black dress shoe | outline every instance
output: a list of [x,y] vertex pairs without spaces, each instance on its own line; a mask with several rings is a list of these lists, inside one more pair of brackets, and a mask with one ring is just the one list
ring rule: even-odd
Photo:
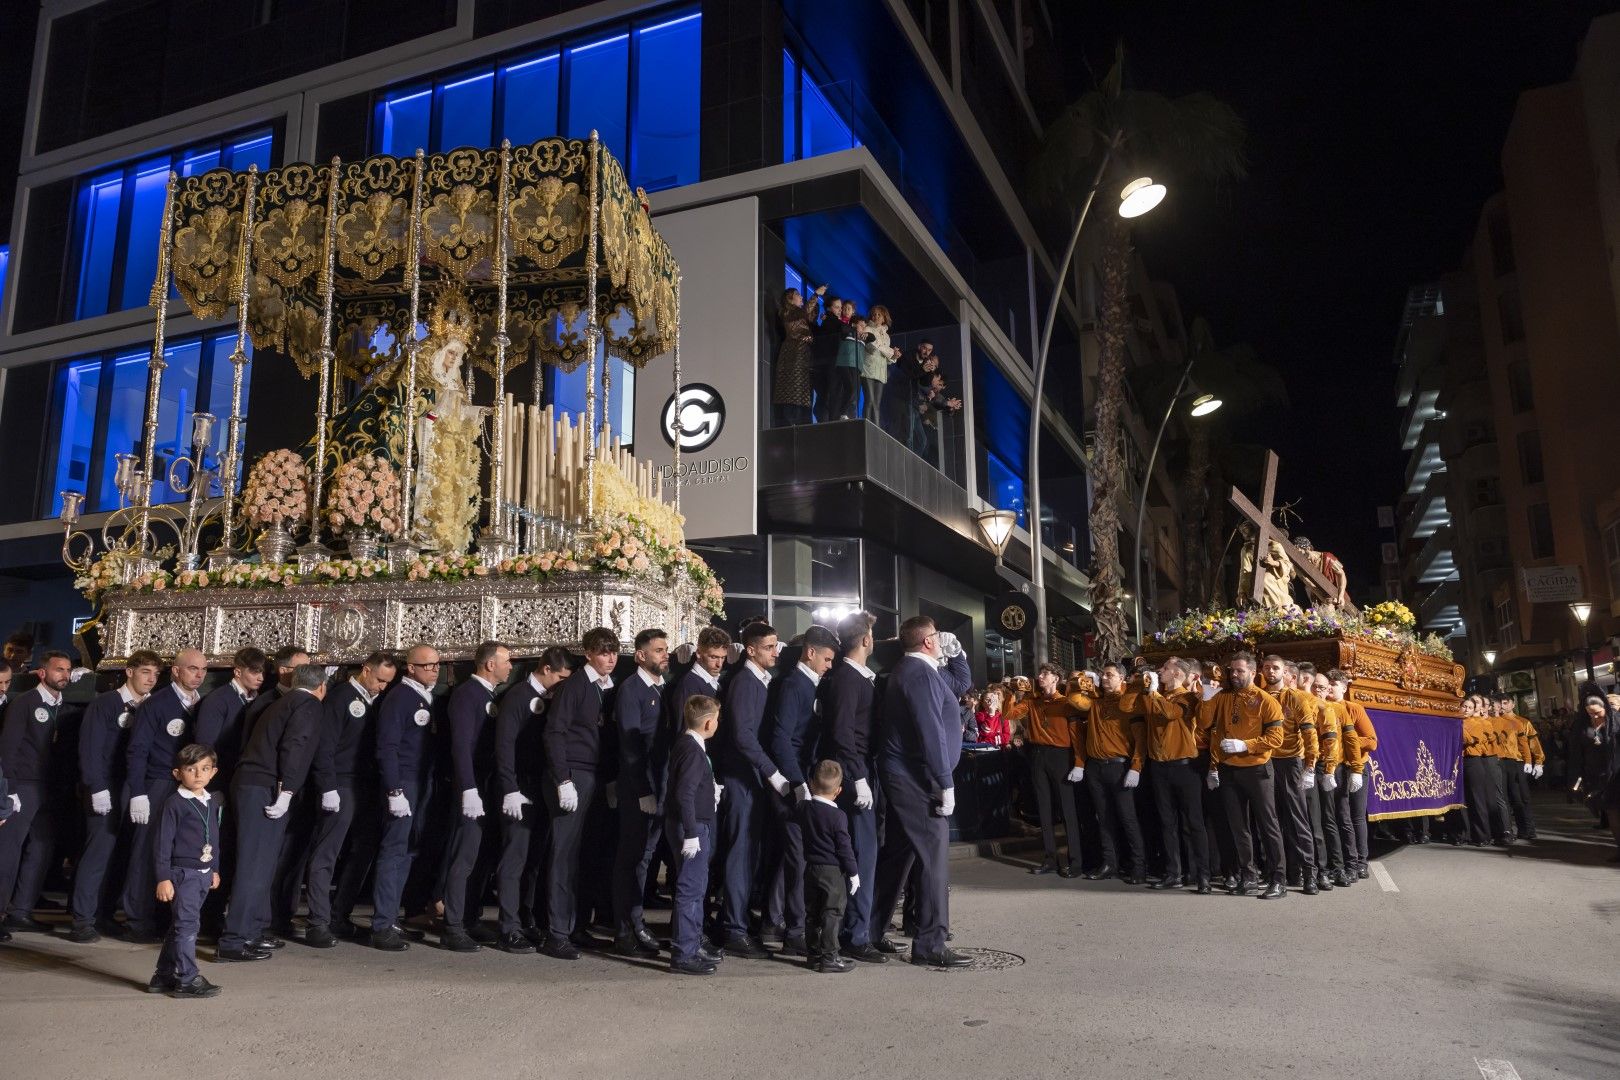
[[[1362,880],[1369,878],[1369,872],[1366,866],[1361,866],[1357,868],[1357,877]],[[1506,843],[1502,846],[1508,846]]]
[[602,948],[603,943],[585,930],[577,930],[568,936],[568,940],[580,950]]
[[335,937],[342,940],[354,940],[360,936],[360,929],[348,917],[331,921],[327,926],[327,930]]
[[500,936],[495,944],[501,951],[512,954],[533,954],[536,950],[534,945],[527,936],[520,932],[512,932]]
[[658,940],[643,926],[638,928],[635,932],[635,940],[642,951],[649,956],[655,956],[661,951]]
[[170,997],[179,999],[194,998],[198,999],[216,997],[222,989],[199,974],[188,982],[177,985],[168,992]]
[[784,939],[780,952],[784,955],[806,957],[810,955],[809,949],[805,937],[798,935],[786,935]]
[[1319,892],[1314,876],[1305,881],[1301,891],[1307,895],[1317,895]]
[[958,968],[970,966],[973,962],[971,958],[948,948],[937,954],[921,954],[914,950],[909,961],[914,965],[944,968]]
[[1044,875],[1053,873],[1057,871],[1058,867],[1055,859],[1049,857],[1045,859],[1039,864],[1030,869],[1029,873],[1033,875]]
[[267,960],[273,956],[271,952],[250,945],[245,947],[236,949],[224,948],[216,948],[214,958],[216,962],[232,963],[237,962],[249,962]]
[[768,925],[762,927],[758,937],[759,941],[767,945],[781,945],[786,929],[780,925]]
[[1318,889],[1323,892],[1332,890],[1334,886],[1328,874],[1324,871],[1318,871],[1315,877],[1315,883]]
[[1335,887],[1349,887],[1352,880],[1342,868],[1332,871],[1331,880]]
[[727,955],[748,959],[763,959],[772,955],[764,948],[763,943],[741,934],[730,934],[721,943],[722,947]]
[[1071,879],[1076,878],[1079,874],[1077,869],[1073,863],[1067,863],[1057,867],[1057,872],[1060,877],[1067,879]]
[[442,948],[448,951],[459,953],[475,953],[481,951],[482,946],[465,933],[446,933],[441,936],[440,943]]
[[570,939],[552,936],[539,948],[545,955],[564,960],[576,960],[580,958],[580,950]]
[[672,959],[669,967],[670,973],[700,976],[714,975],[717,969],[717,964],[704,959],[700,953],[699,957],[684,960]]
[[14,915],[4,918],[4,928],[13,932],[22,932],[48,934],[52,933],[51,925],[36,919],[29,915]]
[[370,936],[370,945],[376,949],[389,952],[402,952],[407,950],[410,944],[398,927],[390,927],[380,931],[373,931]]
[[1110,864],[1105,864],[1084,875],[1085,879],[1090,880],[1105,880],[1114,877],[1117,872],[1117,868]]
[[262,951],[271,952],[282,949],[285,945],[285,941],[279,938],[273,937],[262,937],[249,943],[251,947],[258,949]]
[[74,943],[84,944],[95,943],[101,939],[101,933],[93,926],[76,926],[65,935],[65,939]]
[[1200,878],[1197,883],[1196,892],[1199,895],[1211,895],[1213,891],[1211,884],[1208,878]]
[[1160,879],[1149,884],[1149,888],[1155,890],[1164,890],[1177,889],[1181,887],[1181,880],[1179,875],[1168,875]]
[[467,929],[467,935],[476,943],[493,945],[499,943],[500,935],[494,929],[480,921]]
[[1223,878],[1222,887],[1228,891],[1235,889],[1238,885],[1240,880],[1238,876],[1229,874]]
[[1119,880],[1128,885],[1139,886],[1145,884],[1147,880],[1145,876],[1133,873],[1126,875],[1121,875]]
[[539,927],[533,924],[528,924],[520,927],[520,933],[537,947],[543,944],[547,936],[546,932]]
[[171,975],[154,974],[146,986],[146,992],[150,994],[161,994],[170,992],[178,986],[177,980]]
[[871,944],[871,948],[882,954],[894,956],[899,954],[899,947],[894,944],[887,936],[883,936],[877,941]]
[[861,945],[850,945],[844,948],[843,954],[850,959],[864,963],[877,964],[888,963],[889,956],[870,944]]
[[725,954],[723,949],[708,935],[706,934],[701,936],[699,949],[700,953],[706,953],[718,958],[723,958]]
[[822,955],[815,963],[815,970],[820,973],[846,973],[854,970],[856,966],[855,962],[836,953]]
[[711,949],[705,945],[700,945],[698,951],[698,957],[703,961],[717,966],[724,958],[723,952],[717,949]]
[[1246,896],[1251,890],[1255,888],[1256,883],[1246,877],[1240,877],[1232,887],[1228,890],[1231,895],[1238,896]]
[[[617,934],[611,950],[617,955],[629,957],[645,957],[656,956],[659,952],[656,942],[644,931],[634,934]],[[644,934],[647,939],[645,943],[640,939]]]
[[304,945],[314,948],[323,949],[335,948],[339,942],[337,937],[326,925],[312,925],[306,930],[303,940]]
[[1273,880],[1258,894],[1257,898],[1263,900],[1281,898],[1287,895],[1287,891],[1283,882],[1278,880]]

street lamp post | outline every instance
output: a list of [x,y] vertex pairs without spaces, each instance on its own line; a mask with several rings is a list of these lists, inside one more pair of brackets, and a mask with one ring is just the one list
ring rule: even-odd
[[[1133,590],[1134,628],[1139,644],[1143,636],[1143,594],[1142,575],[1143,553],[1143,533],[1146,507],[1154,468],[1163,437],[1178,401],[1183,397],[1198,354],[1194,353],[1189,359],[1167,404],[1153,442],[1138,500],[1135,531],[1135,555],[1133,565]],[[1190,411],[1193,417],[1206,416],[1220,408],[1223,402],[1212,395],[1203,394],[1196,397]]]
[[1587,675],[1590,682],[1597,683],[1594,667],[1594,654],[1587,631],[1587,626],[1592,610],[1592,603],[1584,601],[1576,601],[1569,605],[1571,611],[1581,628],[1581,637]]
[[[1028,438],[1028,473],[1025,486],[1027,497],[1026,510],[1031,552],[1030,580],[1036,612],[1036,622],[1033,642],[1036,662],[1040,663],[1047,655],[1048,627],[1041,516],[1040,479],[1040,456],[1041,404],[1049,350],[1058,310],[1065,287],[1065,283],[1088,213],[1116,152],[1123,140],[1123,132],[1116,132],[1109,142],[1087,194],[1054,278],[1053,292],[1036,352]],[[1148,177],[1139,177],[1129,182],[1121,191],[1118,213],[1125,218],[1138,217],[1153,209],[1165,196],[1167,188]]]
[[1494,666],[1497,655],[1497,651],[1493,649],[1486,649],[1482,651],[1482,656],[1486,663],[1489,670],[1487,674],[1489,678],[1490,686],[1493,693],[1497,688],[1497,681]]

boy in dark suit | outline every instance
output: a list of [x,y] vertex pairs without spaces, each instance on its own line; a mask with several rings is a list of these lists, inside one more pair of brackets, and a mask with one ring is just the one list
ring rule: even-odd
[[836,802],[842,791],[842,767],[834,760],[823,760],[816,766],[810,780],[811,798],[800,803],[796,809],[805,857],[804,887],[807,936],[810,958],[820,973],[844,973],[854,969],[855,961],[839,956],[839,940],[848,898],[859,890],[861,883],[846,817]]
[[174,998],[204,998],[216,996],[221,989],[199,974],[195,952],[202,906],[210,891],[219,887],[218,861],[223,850],[221,824],[223,796],[207,789],[217,769],[217,756],[211,747],[194,743],[182,747],[171,775],[180,783],[173,797],[166,800],[157,813],[152,854],[156,900],[172,905],[173,916],[155,971],[146,988],[149,993],[167,993]]
[[720,703],[707,695],[694,695],[686,701],[683,714],[684,733],[676,736],[670,751],[667,793],[665,803],[665,825],[668,845],[676,860],[672,925],[671,972],[705,976],[715,972],[720,956],[703,948],[703,901],[708,883],[709,864],[716,836],[716,810],[723,788],[716,782],[705,745],[718,728]]

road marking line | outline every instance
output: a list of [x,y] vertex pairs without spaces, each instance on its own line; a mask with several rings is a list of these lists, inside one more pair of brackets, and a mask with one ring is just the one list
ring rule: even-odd
[[1510,1061],[1495,1059],[1480,1060],[1476,1058],[1475,1063],[1481,1075],[1483,1080],[1521,1080],[1520,1075]]
[[1384,867],[1381,862],[1374,861],[1369,863],[1369,870],[1374,879],[1378,882],[1382,891],[1387,892],[1400,892],[1388,871]]

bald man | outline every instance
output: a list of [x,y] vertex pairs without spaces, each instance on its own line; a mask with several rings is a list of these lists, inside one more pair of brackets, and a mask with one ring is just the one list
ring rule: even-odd
[[159,942],[158,920],[164,913],[156,902],[152,847],[161,804],[177,790],[172,772],[179,750],[193,740],[200,687],[206,674],[206,659],[199,649],[180,650],[170,667],[170,682],[146,698],[134,711],[126,754],[126,775],[130,793],[129,816],[134,827],[122,903],[126,914],[126,940],[148,943]]

